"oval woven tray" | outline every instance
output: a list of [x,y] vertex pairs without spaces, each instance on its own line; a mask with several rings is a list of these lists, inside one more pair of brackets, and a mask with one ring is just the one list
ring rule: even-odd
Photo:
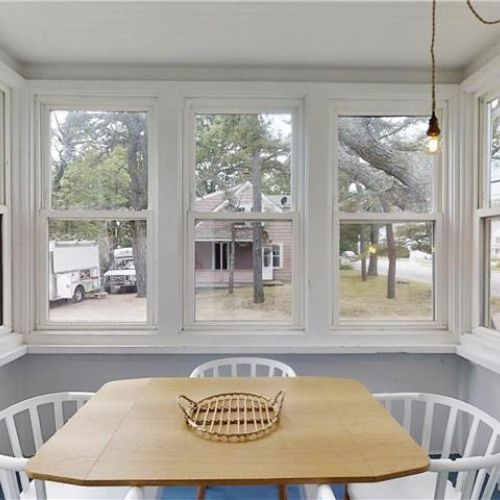
[[225,393],[211,396],[196,402],[183,395],[178,396],[177,401],[184,414],[187,425],[199,435],[207,439],[225,442],[241,442],[259,439],[274,430],[277,426],[284,398],[284,392],[282,389],[273,400],[263,396],[249,393]]

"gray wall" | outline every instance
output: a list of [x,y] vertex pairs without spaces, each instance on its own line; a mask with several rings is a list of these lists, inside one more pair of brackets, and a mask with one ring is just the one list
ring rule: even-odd
[[474,405],[482,409],[498,419],[500,419],[500,375],[472,363],[467,363],[466,369],[461,373],[464,380],[463,386],[468,390],[465,395],[465,399]]
[[[116,379],[156,376],[186,376],[195,366],[217,356],[209,355],[115,355],[81,355],[59,354],[43,355],[39,354],[25,356],[0,369],[0,407],[5,407],[17,400],[45,393],[68,390],[96,390],[107,381]],[[457,397],[464,397],[463,379],[459,376],[466,362],[454,355],[422,354],[338,354],[304,355],[277,355],[273,357],[291,365],[299,375],[321,375],[354,378],[360,380],[373,392],[386,391],[422,391],[435,392]]]

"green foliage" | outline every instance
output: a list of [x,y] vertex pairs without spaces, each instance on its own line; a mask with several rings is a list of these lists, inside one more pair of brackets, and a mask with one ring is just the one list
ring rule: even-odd
[[89,150],[70,163],[67,167],[59,188],[54,194],[53,201],[54,208],[63,209],[91,209],[95,208],[112,209],[129,206],[132,195],[132,184],[127,165],[127,152],[124,147],[120,145],[113,149],[110,154],[103,157],[94,150]]
[[198,115],[196,121],[196,195],[202,197],[213,192],[227,190],[250,179],[252,158],[258,154],[261,161],[262,183],[263,194],[290,195],[290,164],[291,160],[290,141],[288,137],[283,137],[274,130],[270,115],[248,114],[212,114],[210,115]]

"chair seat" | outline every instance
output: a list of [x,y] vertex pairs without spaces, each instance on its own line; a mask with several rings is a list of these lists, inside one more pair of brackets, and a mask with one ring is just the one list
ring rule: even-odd
[[[131,489],[128,487],[86,487],[46,481],[45,484],[46,486],[47,500],[123,500]],[[35,483],[31,481],[29,487],[20,494],[21,500],[37,500],[35,489]]]
[[[399,500],[403,499],[408,500],[433,500],[437,478],[437,474],[432,472],[425,472],[425,473],[374,483],[354,483],[348,485],[348,492],[351,500]],[[445,500],[460,500],[460,494],[453,486],[451,482],[447,481],[445,496]]]

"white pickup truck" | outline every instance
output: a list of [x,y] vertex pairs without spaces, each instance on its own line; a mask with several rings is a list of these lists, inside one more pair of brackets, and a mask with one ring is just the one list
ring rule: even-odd
[[118,293],[122,291],[136,292],[137,288],[136,281],[136,273],[133,256],[133,249],[128,247],[115,249],[113,253],[113,261],[112,268],[104,274],[104,288],[107,293]]

